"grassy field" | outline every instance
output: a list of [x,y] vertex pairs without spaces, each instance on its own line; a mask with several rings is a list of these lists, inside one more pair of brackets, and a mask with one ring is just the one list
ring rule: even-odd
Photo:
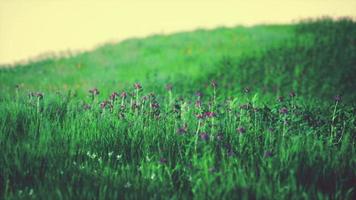
[[346,18],[335,21],[328,19],[306,21],[291,25],[267,25],[251,27],[219,28],[212,30],[201,30],[164,36],[159,35],[141,39],[132,39],[116,44],[107,44],[91,52],[84,53],[68,58],[50,58],[20,66],[0,69],[0,198],[9,199],[356,199],[356,22]]

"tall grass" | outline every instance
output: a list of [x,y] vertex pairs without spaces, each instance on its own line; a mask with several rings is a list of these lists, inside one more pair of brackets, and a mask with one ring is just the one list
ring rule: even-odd
[[1,104],[1,189],[2,196],[9,199],[26,198],[55,199],[66,198],[97,198],[101,199],[114,198],[171,198],[224,199],[237,198],[276,199],[325,198],[348,199],[355,197],[354,185],[356,178],[353,170],[356,166],[355,147],[355,108],[345,105],[338,99],[334,103],[304,102],[302,97],[293,95],[270,105],[260,104],[259,97],[251,93],[238,94],[232,99],[224,99],[219,96],[220,88],[216,84],[209,94],[177,98],[178,91],[174,90],[158,96],[152,93],[146,94],[138,86],[131,90],[129,96],[113,94],[109,100],[99,101],[100,94],[83,99],[70,95],[52,94],[42,97],[36,93],[29,97],[21,96],[17,101],[9,99]]
[[[96,79],[77,88],[74,85],[85,79],[91,79],[77,71],[71,75],[79,80],[64,81],[66,76],[55,78],[58,61],[48,61],[53,68],[42,68],[40,63],[33,63],[32,67],[1,70],[3,92],[0,97],[0,198],[9,199],[356,199],[356,148],[356,120],[354,68],[355,54],[355,23],[348,19],[334,21],[327,20],[305,22],[295,25],[293,40],[284,28],[269,27],[281,31],[281,37],[275,32],[260,40],[271,38],[290,38],[283,44],[266,42],[260,51],[249,50],[244,56],[241,52],[236,56],[224,52],[235,48],[221,46],[219,56],[204,70],[197,70],[197,74],[189,72],[183,77],[173,70],[173,78],[168,78],[161,72],[152,77],[140,77],[145,84],[133,83],[134,76],[125,77],[128,84],[117,85],[109,69],[106,76],[99,72]],[[74,63],[79,60],[89,63],[95,63],[87,53],[64,63]],[[160,39],[153,37],[134,45],[148,45],[152,49]],[[114,46],[108,46],[91,55],[112,55]],[[29,75],[30,71],[36,74],[42,70],[49,72],[48,79],[41,80],[40,76]],[[187,63],[194,64],[212,55],[210,50],[196,61],[191,57]],[[168,44],[179,42],[181,37],[186,38],[189,34],[177,34]],[[199,41],[210,37],[210,33],[202,31],[197,36]],[[236,32],[223,29],[223,33],[234,39]],[[105,82],[84,92],[90,84],[95,85],[100,78]],[[21,77],[27,77],[24,84],[14,87]],[[68,91],[53,85],[67,83]],[[261,35],[268,27],[254,27]],[[219,31],[212,31],[213,38],[219,38]],[[170,53],[175,67],[185,62],[174,63],[174,53]],[[132,42],[120,44],[131,46]]]

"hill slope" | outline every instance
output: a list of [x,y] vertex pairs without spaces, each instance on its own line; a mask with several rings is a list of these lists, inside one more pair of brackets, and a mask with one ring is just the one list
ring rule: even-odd
[[251,27],[219,28],[212,30],[198,30],[194,32],[180,33],[164,36],[157,35],[142,39],[135,39],[127,40],[117,44],[107,44],[91,52],[87,52],[68,58],[49,59],[7,69],[0,69],[0,88],[6,94],[14,94],[14,85],[21,85],[23,91],[62,91],[73,90],[81,94],[86,94],[87,90],[93,87],[99,87],[104,94],[130,86],[134,82],[140,82],[150,89],[162,91],[161,84],[173,83],[180,92],[186,91],[197,83],[207,83],[215,78],[227,89],[226,93],[231,94],[244,88],[253,86],[256,92],[261,92],[276,96],[288,93],[292,90],[307,97],[330,98],[338,93],[345,96],[348,101],[356,101],[355,89],[356,65],[355,41],[356,25],[352,20],[342,19],[336,22],[330,19],[315,21],[308,21],[294,25],[281,25],[277,26],[269,25]]
[[130,39],[117,44],[107,44],[91,52],[84,53],[67,59],[49,59],[9,69],[0,69],[0,90],[11,91],[15,85],[21,84],[25,90],[53,91],[57,90],[61,91],[71,89],[87,92],[90,87],[99,87],[103,92],[115,90],[128,83],[131,85],[134,81],[139,81],[145,85],[149,82],[161,83],[168,82],[177,82],[181,80],[188,80],[181,77],[187,77],[191,80],[200,77],[204,77],[209,70],[225,56],[240,57],[250,53],[264,49],[281,41],[293,35],[292,26],[258,26],[249,28],[242,27],[230,28],[219,28],[212,30],[198,30],[194,32],[182,33],[164,36],[157,35],[142,39]]
[[[107,45],[94,51],[66,59],[51,59],[0,71],[1,82],[0,115],[0,199],[272,199],[355,199],[356,138],[355,73],[355,22],[345,19],[334,21],[325,19],[288,26],[262,26],[247,28],[220,29],[177,34],[169,36],[155,36],[140,40],[130,40],[114,45]],[[343,94],[330,99],[334,94]]]
[[241,86],[248,86],[252,87],[257,91],[279,95],[284,95],[292,91],[304,96],[304,97],[329,99],[338,94],[344,96],[344,100],[356,102],[356,23],[350,20],[345,19],[335,22],[329,19],[325,19],[321,21],[306,21],[295,26],[295,36],[290,40],[286,40],[283,45],[276,46],[265,51],[260,56],[250,55],[240,59],[227,58],[223,60],[217,66],[215,72],[208,76],[212,79],[216,79],[226,87],[228,92],[233,92]]

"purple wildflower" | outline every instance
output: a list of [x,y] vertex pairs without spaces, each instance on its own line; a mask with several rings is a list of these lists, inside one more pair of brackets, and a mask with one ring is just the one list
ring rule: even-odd
[[291,91],[289,95],[291,98],[294,98],[296,95],[294,91]]
[[178,129],[178,134],[183,134],[187,133],[187,128],[188,130],[187,124],[184,124],[183,126]]
[[201,139],[205,141],[209,140],[209,135],[206,133],[201,133],[200,136]]
[[121,95],[120,93],[121,98],[125,99],[127,96],[127,94],[124,90],[122,93],[121,91]]
[[109,102],[105,100],[106,101],[104,101],[100,103],[100,107],[101,109],[105,109],[109,103]]
[[147,101],[149,97],[145,95],[145,96],[142,97],[142,99],[143,101]]
[[246,129],[243,127],[241,126],[236,129],[238,133],[242,134],[246,132]]
[[115,101],[118,96],[119,96],[117,92],[113,92],[110,96],[110,100]]
[[167,159],[162,157],[162,159],[161,157],[159,161],[160,163],[161,164],[167,164],[168,162],[168,160]]
[[140,83],[136,83],[135,82],[134,87],[136,90],[141,90],[142,88],[141,84]]
[[233,150],[231,149],[230,148],[227,152],[227,155],[230,157],[234,156],[235,154]]
[[91,94],[94,96],[96,96],[100,94],[99,90],[96,88],[92,88],[94,89],[90,89],[89,92]]
[[341,101],[341,96],[340,95],[336,95],[335,97],[334,95],[334,100],[337,102]]
[[198,98],[202,98],[203,94],[202,93],[198,91],[198,92],[195,93],[195,94]]
[[288,114],[288,109],[286,107],[282,107],[284,108],[281,108],[279,112],[282,114]]
[[264,154],[265,159],[266,158],[269,158],[273,156],[273,153],[270,151],[266,151]]
[[156,109],[160,108],[160,105],[156,102],[151,104],[151,108]]
[[205,112],[204,115],[205,117],[212,118],[216,116],[217,115],[213,112],[207,111],[209,112]]

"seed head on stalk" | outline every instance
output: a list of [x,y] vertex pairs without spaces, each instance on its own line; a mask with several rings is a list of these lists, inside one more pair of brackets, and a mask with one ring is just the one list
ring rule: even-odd
[[214,80],[211,81],[211,85],[213,88],[213,101],[212,110],[216,109],[215,108],[216,102],[216,96],[217,82]]
[[338,95],[334,96],[335,103],[336,102],[340,102],[341,100],[341,96],[339,95]]
[[42,100],[44,96],[45,95],[41,92],[36,92],[35,95],[39,100]]
[[211,85],[213,88],[217,88],[217,82],[214,80],[211,81]]
[[246,94],[250,93],[251,89],[250,87],[245,87],[244,89],[244,93],[246,93]]
[[91,94],[95,96],[96,96],[100,94],[99,90],[96,88],[92,88],[94,89],[90,89],[89,92]]
[[89,90],[90,95],[92,99],[92,101],[94,101],[96,96],[98,96],[100,93],[98,89],[97,88],[93,88]]
[[136,97],[136,103],[140,102],[139,101],[139,93],[142,89],[142,85],[139,83],[134,83],[134,86],[136,94],[135,93]]

